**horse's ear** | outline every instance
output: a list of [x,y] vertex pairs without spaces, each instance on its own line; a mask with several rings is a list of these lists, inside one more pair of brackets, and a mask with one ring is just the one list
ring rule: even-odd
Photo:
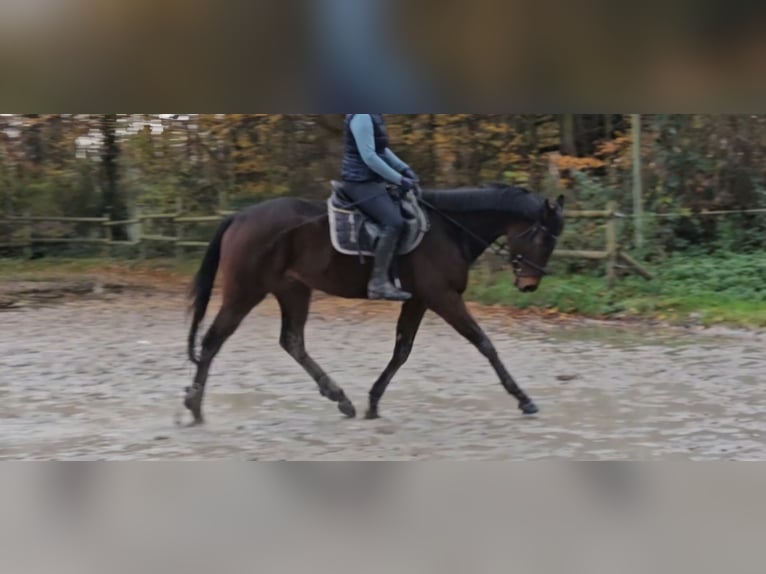
[[552,214],[556,212],[558,208],[556,203],[552,202],[549,198],[546,198],[545,203],[546,210],[548,214]]
[[564,198],[563,194],[558,196],[555,202],[552,201],[548,198],[546,198],[544,203],[545,207],[543,216],[546,221],[553,217],[561,210],[563,211],[564,203]]

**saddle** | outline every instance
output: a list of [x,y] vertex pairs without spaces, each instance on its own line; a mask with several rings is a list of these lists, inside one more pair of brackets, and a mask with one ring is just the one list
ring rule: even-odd
[[[345,195],[343,182],[331,181],[331,197],[327,200],[332,245],[336,251],[348,255],[356,255],[361,258],[373,256],[381,230],[379,225],[362,211],[354,206],[354,202]],[[431,226],[426,212],[420,205],[414,193],[409,192],[402,197],[394,195],[394,199],[399,205],[406,224],[397,252],[398,255],[404,255],[413,251],[419,246]]]

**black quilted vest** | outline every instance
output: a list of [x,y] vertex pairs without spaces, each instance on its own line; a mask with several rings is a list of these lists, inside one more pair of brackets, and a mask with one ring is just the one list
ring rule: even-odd
[[[346,114],[345,123],[345,146],[342,167],[342,179],[346,181],[358,182],[383,181],[382,177],[368,167],[363,160],[358,149],[353,135],[350,129],[350,123],[355,114]],[[382,156],[389,143],[388,135],[385,120],[382,114],[370,114],[373,123],[375,144],[375,150],[378,155]]]

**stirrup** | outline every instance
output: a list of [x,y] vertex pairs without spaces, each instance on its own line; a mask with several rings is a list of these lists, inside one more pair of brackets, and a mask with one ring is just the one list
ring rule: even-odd
[[367,289],[368,299],[373,300],[406,301],[412,299],[412,294],[398,288],[390,282],[374,289],[369,283]]

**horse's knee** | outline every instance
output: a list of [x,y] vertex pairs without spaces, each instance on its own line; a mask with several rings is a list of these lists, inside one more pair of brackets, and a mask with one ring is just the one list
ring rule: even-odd
[[280,338],[280,345],[288,354],[297,360],[300,360],[305,354],[305,345],[302,337],[290,332],[283,332]]
[[207,368],[207,365],[212,361],[216,354],[216,350],[218,346],[213,338],[208,335],[202,341],[197,367],[198,373]]
[[214,346],[215,342],[218,337],[216,332],[212,327],[204,336],[201,343],[202,351],[208,350]]
[[407,361],[412,351],[413,347],[413,343],[401,343],[397,348],[395,354],[395,358],[398,363],[402,364]]

